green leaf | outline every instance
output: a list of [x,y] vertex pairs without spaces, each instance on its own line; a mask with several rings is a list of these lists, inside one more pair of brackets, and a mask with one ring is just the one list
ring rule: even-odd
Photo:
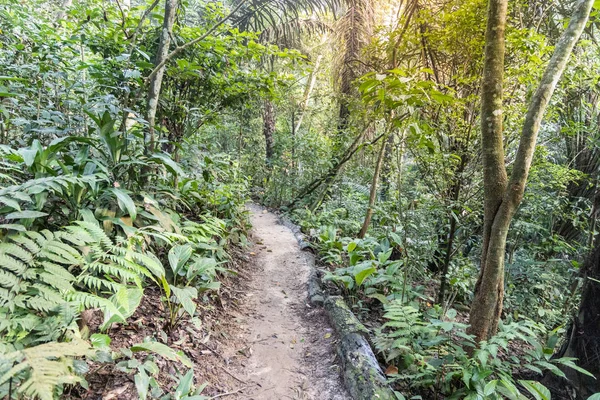
[[369,294],[367,297],[376,299],[380,301],[380,302],[385,305],[390,303],[388,299],[385,295],[379,293],[375,293],[373,294]]
[[191,287],[179,288],[172,285],[170,287],[172,292],[176,297],[179,302],[183,307],[186,312],[193,318],[196,306],[193,300],[198,297],[198,292],[196,288]]
[[594,377],[594,375],[590,372],[578,366],[574,363],[574,359],[564,357],[562,358],[553,360],[554,363],[560,364],[575,370],[585,375],[592,377]]
[[554,374],[561,377],[566,378],[565,374],[555,365],[544,361],[538,361],[534,363],[542,367],[547,369],[550,371]]
[[394,391],[394,394],[396,398],[396,400],[406,400],[406,397],[404,395],[397,391]]
[[19,203],[15,200],[4,196],[0,196],[0,203],[2,203],[18,211],[22,211],[21,210]]
[[191,368],[186,374],[180,381],[175,391],[174,398],[179,399],[186,395],[191,391],[193,383],[194,375],[193,371]]
[[600,400],[600,393],[595,393],[597,394],[594,394],[587,399],[588,400]]
[[109,348],[110,346],[111,340],[109,336],[105,334],[100,334],[96,333],[91,335],[90,340],[93,347],[97,349],[102,349]]
[[133,287],[129,288],[123,286],[115,295],[111,296],[109,300],[114,304],[117,312],[113,312],[110,310],[105,311],[105,318],[101,328],[105,329],[113,323],[121,323],[126,322],[127,318],[134,314],[140,303],[143,296],[143,291],[141,288]]
[[152,161],[156,163],[164,165],[166,169],[176,176],[181,176],[185,175],[179,164],[174,161],[168,154],[162,153],[154,153],[150,159]]
[[355,267],[353,271],[354,278],[357,286],[361,286],[365,279],[377,271],[375,267],[372,266],[370,262],[366,263],[360,264]]
[[354,251],[355,248],[356,250],[357,244],[357,243],[353,241],[354,242],[350,242],[347,246],[347,251],[350,252]]
[[111,188],[110,190],[116,197],[118,201],[119,207],[122,211],[126,211],[133,221],[137,216],[137,210],[135,204],[130,196],[124,191],[118,188]]
[[168,254],[169,263],[174,274],[178,275],[181,269],[188,261],[192,254],[192,247],[189,245],[177,245],[172,247]]
[[48,213],[37,211],[30,210],[26,210],[24,211],[16,212],[8,214],[3,218],[8,219],[19,219],[36,218],[43,217],[48,215]]
[[484,390],[484,396],[489,396],[495,392],[498,381],[496,380],[492,380],[485,385]]
[[159,355],[164,358],[173,361],[181,362],[185,366],[189,368],[193,368],[193,365],[190,359],[181,352],[176,352],[168,346],[164,344],[157,342],[147,342],[143,343],[139,343],[134,345],[129,349],[134,352],[138,352],[143,351],[152,352]]
[[534,381],[523,380],[519,380],[519,383],[525,387],[535,398],[537,400],[551,400],[551,394],[549,390],[545,386],[538,382]]
[[0,229],[13,230],[24,232],[28,230],[22,225],[18,224],[0,224]]
[[148,393],[148,387],[150,383],[150,377],[148,376],[143,368],[140,368],[138,373],[135,375],[134,379],[136,387],[140,400],[146,400]]

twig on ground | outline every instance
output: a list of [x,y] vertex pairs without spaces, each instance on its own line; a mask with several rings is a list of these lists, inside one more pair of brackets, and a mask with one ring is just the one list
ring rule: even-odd
[[229,371],[224,367],[223,366],[219,366],[220,368],[230,376],[240,382],[240,383],[247,384],[247,382],[242,380],[241,379],[237,377]]
[[231,395],[238,393],[246,389],[248,387],[243,387],[241,388],[231,392],[228,392],[216,395],[210,398],[210,399],[214,399]]

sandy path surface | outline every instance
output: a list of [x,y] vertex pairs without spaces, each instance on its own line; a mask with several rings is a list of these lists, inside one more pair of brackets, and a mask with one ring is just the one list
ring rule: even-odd
[[339,378],[339,369],[334,351],[335,337],[321,309],[311,307],[307,301],[306,283],[309,273],[308,257],[313,255],[301,252],[291,231],[280,223],[276,216],[255,205],[249,205],[253,227],[252,236],[255,245],[249,249],[249,256],[256,266],[239,320],[248,347],[246,353],[247,358],[236,367],[236,373],[247,385],[242,391],[228,398],[265,400],[270,399],[292,399],[345,400],[349,398]]

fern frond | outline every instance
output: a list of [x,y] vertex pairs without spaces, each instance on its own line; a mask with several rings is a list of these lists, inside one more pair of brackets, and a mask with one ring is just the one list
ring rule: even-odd
[[82,221],[78,221],[77,224],[86,230],[91,237],[97,242],[101,243],[104,247],[109,248],[113,246],[112,240],[108,237],[104,231],[100,226],[87,222]]
[[60,236],[62,240],[67,241],[74,244],[74,245],[81,246],[94,242],[94,238],[83,228],[79,226],[69,226],[65,228],[65,232],[62,232]]
[[31,253],[35,255],[36,254],[41,250],[40,245],[38,245],[35,241],[28,237],[24,235],[17,235],[17,236],[10,237],[12,241],[24,247]]
[[93,289],[97,291],[101,291],[104,288],[109,290],[115,294],[122,286],[121,284],[114,282],[109,281],[105,279],[99,278],[95,276],[89,275],[83,275],[79,278],[79,282],[84,284],[88,288]]
[[18,275],[22,275],[27,269],[27,265],[20,261],[15,259],[7,254],[0,253],[0,264],[1,268],[4,268]]
[[43,400],[53,400],[56,385],[76,383],[82,379],[74,373],[73,358],[93,355],[91,346],[86,342],[80,339],[76,339],[68,343],[60,343],[54,342],[43,344],[8,354],[2,361],[18,363],[0,378],[0,386],[19,374],[24,373],[26,377],[19,387],[18,392],[24,395]]
[[14,244],[10,243],[0,243],[0,254],[5,254],[10,255],[19,259],[26,263],[30,263],[33,258],[30,252]]
[[44,271],[56,277],[64,280],[68,282],[72,282],[76,279],[70,272],[63,267],[57,264],[47,261],[42,261],[40,264]]
[[19,280],[19,278],[15,275],[14,274],[7,271],[4,271],[0,269],[0,286],[10,289],[15,287],[18,286]]
[[60,291],[70,292],[74,290],[73,286],[71,285],[70,281],[61,276],[52,274],[52,273],[43,272],[39,274],[40,280],[45,283]]
[[134,282],[138,287],[142,288],[142,282],[138,273],[134,272],[130,269],[125,268],[118,265],[110,264],[105,264],[96,262],[89,265],[88,268],[93,271],[102,274],[107,274],[118,277],[123,282]]

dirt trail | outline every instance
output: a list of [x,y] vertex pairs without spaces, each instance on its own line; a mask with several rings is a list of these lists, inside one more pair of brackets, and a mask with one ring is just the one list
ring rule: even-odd
[[227,398],[266,400],[275,399],[350,400],[341,382],[334,350],[335,337],[321,309],[311,307],[307,302],[306,283],[310,271],[307,258],[312,255],[301,252],[291,231],[280,223],[276,216],[255,205],[249,205],[253,227],[252,238],[255,244],[249,251],[250,258],[255,265],[249,291],[238,318],[247,347],[242,353],[248,356],[235,367],[237,377],[247,385],[238,393]]

